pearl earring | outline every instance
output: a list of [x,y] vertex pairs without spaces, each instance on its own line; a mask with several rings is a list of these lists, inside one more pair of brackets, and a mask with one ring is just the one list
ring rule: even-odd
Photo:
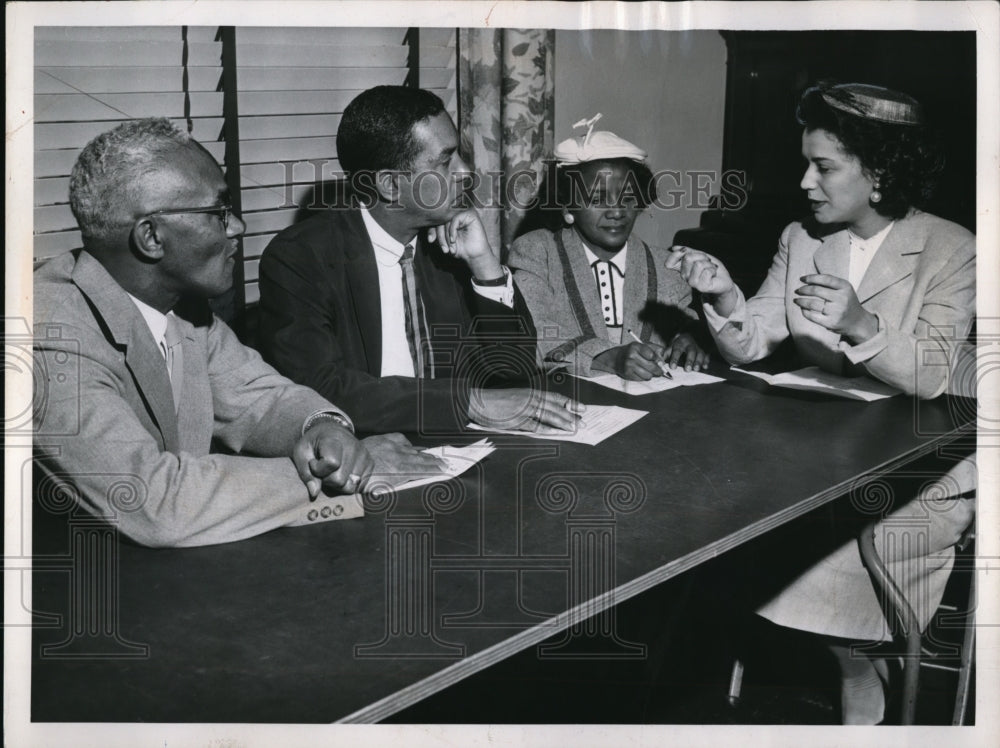
[[567,225],[571,225],[573,224],[575,219],[573,215],[569,213],[564,213],[564,220]]
[[876,181],[873,186],[873,189],[870,196],[870,201],[877,204],[882,200],[882,196],[879,190],[880,184]]

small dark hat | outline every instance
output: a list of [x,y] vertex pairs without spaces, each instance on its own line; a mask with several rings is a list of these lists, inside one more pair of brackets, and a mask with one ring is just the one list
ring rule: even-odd
[[813,89],[820,91],[822,98],[829,106],[856,116],[885,123],[904,125],[918,125],[923,123],[923,115],[920,103],[905,93],[874,85],[858,83],[848,83]]

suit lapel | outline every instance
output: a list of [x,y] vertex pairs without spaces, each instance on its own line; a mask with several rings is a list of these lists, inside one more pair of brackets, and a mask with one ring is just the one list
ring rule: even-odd
[[368,372],[374,376],[380,376],[382,360],[381,313],[378,271],[375,262],[374,249],[360,214],[356,209],[340,213],[343,220],[342,248],[344,259],[346,282],[346,291],[350,295],[358,325],[358,332],[368,365]]
[[148,411],[160,432],[166,451],[177,451],[179,447],[177,417],[169,378],[163,356],[139,311],[123,289],[89,253],[81,251],[73,273],[73,280],[90,301],[117,344],[125,348],[125,363],[132,375],[139,393],[146,405]]
[[[640,322],[639,315],[645,307],[649,297],[649,251],[642,241],[633,240],[629,244],[626,254],[626,269],[624,279],[624,323],[622,343],[630,342],[626,331],[631,330],[637,333],[641,340],[649,342],[652,332],[651,324]],[[655,289],[651,298],[655,298]]]
[[[599,294],[596,282],[581,241],[576,232],[571,229],[563,229],[561,235],[566,250],[567,260],[571,271],[566,280],[572,280],[572,285],[567,281],[567,288],[577,317],[584,317],[597,337],[607,339],[608,331],[603,317],[600,313]],[[582,319],[578,319],[583,334],[588,333]]]
[[910,224],[898,220],[891,229],[873,258],[857,289],[858,300],[863,304],[882,291],[913,273],[919,259],[923,246],[909,229]]
[[839,230],[820,239],[820,246],[814,254],[813,261],[817,272],[838,277],[844,279],[848,279],[849,271],[850,245],[847,230]]
[[209,454],[211,446],[211,437],[214,425],[214,409],[204,344],[198,338],[198,333],[189,321],[178,315],[178,321],[184,336],[182,341],[183,357],[183,379],[181,404],[177,416],[179,436],[182,450],[195,455]]

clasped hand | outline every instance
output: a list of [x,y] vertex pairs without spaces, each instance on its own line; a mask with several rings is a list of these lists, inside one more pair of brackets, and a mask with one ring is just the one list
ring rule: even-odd
[[298,441],[293,449],[291,457],[300,478],[306,486],[311,501],[316,499],[323,490],[329,493],[356,493],[363,489],[374,467],[374,461],[368,451],[347,428],[330,420],[321,420],[309,428]]
[[794,291],[799,296],[792,301],[801,308],[803,316],[815,323],[846,338],[855,345],[874,337],[878,330],[877,318],[861,306],[854,289],[848,281],[840,277],[824,274],[811,274],[800,277],[804,285]]
[[401,434],[396,433],[370,437],[360,441],[346,428],[331,421],[320,421],[309,429],[299,440],[292,452],[293,463],[312,500],[316,499],[321,493],[359,493],[375,482],[394,485],[424,474],[439,472],[442,467],[441,461],[414,446]]

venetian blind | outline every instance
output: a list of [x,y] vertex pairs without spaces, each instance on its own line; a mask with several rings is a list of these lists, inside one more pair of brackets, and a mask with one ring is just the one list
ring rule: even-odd
[[36,260],[82,246],[79,232],[68,204],[68,175],[82,147],[95,136],[129,119],[156,116],[168,117],[199,140],[222,164],[224,155],[221,47],[216,27],[35,27],[34,133],[34,256]]
[[258,299],[257,279],[260,254],[276,233],[302,217],[302,208],[316,203],[317,186],[342,176],[334,141],[344,107],[360,92],[375,85],[403,85],[408,79],[439,94],[455,117],[455,29],[420,29],[417,33],[403,28],[273,28],[237,27],[235,56],[242,212],[247,228],[243,242],[244,254],[245,303],[252,306]]

